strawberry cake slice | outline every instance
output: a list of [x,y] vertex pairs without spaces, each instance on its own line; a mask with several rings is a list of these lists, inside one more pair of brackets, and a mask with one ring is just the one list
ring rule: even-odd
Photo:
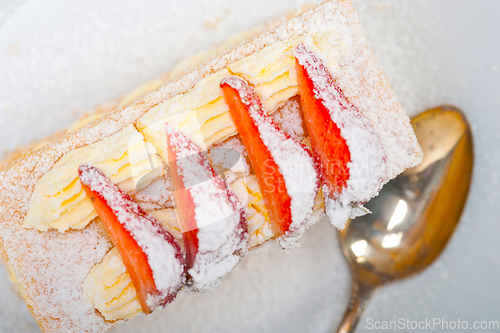
[[211,292],[250,250],[275,242],[285,250],[298,246],[303,233],[325,215],[336,228],[342,229],[346,220],[369,212],[362,205],[376,195],[384,184],[405,170],[420,163],[422,154],[408,117],[403,111],[365,38],[358,18],[349,0],[330,0],[314,7],[305,7],[292,15],[269,24],[239,38],[237,42],[209,52],[210,58],[198,57],[185,62],[162,79],[153,81],[90,115],[63,133],[38,143],[33,150],[12,158],[0,166],[0,254],[14,283],[42,329],[47,332],[103,332],[125,320],[165,308],[181,292]]

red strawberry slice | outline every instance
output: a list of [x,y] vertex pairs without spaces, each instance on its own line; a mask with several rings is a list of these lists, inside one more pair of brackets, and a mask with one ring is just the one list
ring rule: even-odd
[[101,172],[93,166],[82,165],[79,169],[79,177],[84,189],[91,200],[113,243],[119,252],[136,289],[143,312],[147,315],[157,308],[162,308],[173,300],[182,286],[185,279],[185,264],[180,247],[176,239],[158,222],[141,209],[139,205],[127,194],[122,191]]
[[248,153],[266,203],[273,229],[274,235],[284,235],[289,228],[292,222],[291,211],[291,198],[287,192],[284,179],[277,165],[259,135],[259,131],[251,119],[248,110],[248,106],[242,102],[238,91],[233,88],[228,84],[223,84],[222,87],[224,93],[224,97],[229,107],[231,115],[236,125],[238,131],[244,143]]
[[189,283],[192,289],[198,291],[211,290],[217,286],[221,278],[231,270],[239,262],[242,255],[247,251],[248,233],[243,209],[235,194],[215,172],[213,168],[201,153],[199,148],[182,134],[167,123],[166,127],[169,167],[173,183],[175,200],[179,221],[179,225],[183,235],[185,245],[187,266],[190,279]]
[[[232,118],[246,148],[255,173],[269,213],[273,231],[276,236],[298,236],[305,230],[308,218],[312,210],[318,186],[318,180],[315,163],[306,147],[291,137],[277,126],[267,114],[263,108],[259,98],[256,93],[247,82],[235,75],[222,80],[221,87]],[[281,245],[285,247],[292,244],[283,243],[286,237],[281,237]]]
[[[377,194],[383,184],[386,157],[382,143],[378,134],[369,119],[352,104],[347,99],[320,58],[307,48],[304,44],[300,44],[294,51],[299,90],[303,112],[313,152],[321,165],[321,174],[325,186],[324,190],[327,207],[327,212],[333,224],[342,227],[346,217],[357,213],[350,214],[353,206],[367,201]],[[336,210],[337,221],[334,221],[333,210]]]
[[345,99],[339,88],[335,84],[331,76],[318,58],[306,50],[302,43],[296,49],[296,56],[301,57],[308,55],[314,64],[308,67],[301,65],[296,57],[296,68],[299,90],[303,112],[312,148],[320,162],[322,179],[327,186],[332,197],[337,197],[347,185],[347,181],[349,178],[349,168],[348,164],[351,160],[350,152],[345,139],[341,135],[340,129],[333,121],[327,108],[321,99],[316,97],[315,90],[315,86],[308,71],[311,67],[321,73],[319,75],[325,78],[324,84],[330,85],[340,92],[340,96]]
[[167,140],[167,145],[168,155],[174,157],[169,163],[170,167],[169,168],[173,186],[175,199],[175,205],[179,221],[179,225],[182,232],[185,246],[186,258],[186,262],[187,270],[193,266],[198,250],[198,240],[197,235],[198,229],[196,221],[195,208],[196,208],[192,197],[189,191],[184,184],[183,177],[181,176],[175,160],[176,156],[171,144],[171,140]]

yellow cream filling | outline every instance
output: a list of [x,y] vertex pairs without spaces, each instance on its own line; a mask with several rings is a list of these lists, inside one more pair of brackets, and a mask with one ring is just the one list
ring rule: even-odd
[[238,198],[243,205],[248,226],[249,240],[249,247],[254,247],[270,239],[274,236],[271,228],[268,211],[265,205],[263,197],[260,191],[256,176],[252,175],[238,179],[231,186],[231,187],[238,197]]
[[[331,33],[322,33],[318,34],[306,34],[299,37],[275,43],[202,79],[188,92],[164,101],[151,109],[137,121],[137,126],[144,135],[147,141],[153,144],[162,158],[167,160],[166,145],[165,122],[173,125],[203,150],[216,143],[236,133],[236,129],[229,114],[229,110],[223,99],[220,84],[221,80],[230,75],[237,75],[244,78],[252,84],[260,96],[267,111],[271,112],[298,93],[293,50],[298,43],[307,43],[311,49],[321,55],[329,68],[338,69],[338,49],[343,47],[341,43],[335,40],[335,35]],[[337,46],[332,49],[332,43]]]
[[107,320],[111,321],[119,319],[129,319],[138,315],[142,312],[136,291],[120,255],[117,249],[113,248],[103,259],[101,263],[93,267],[83,283],[83,294]]
[[106,175],[123,190],[129,191],[144,187],[153,179],[163,174],[163,167],[154,147],[150,144],[144,141],[144,137],[135,129],[133,125],[129,125],[121,131],[97,143],[73,150],[61,158],[48,173],[43,176],[36,185],[23,226],[27,228],[33,228],[44,231],[53,228],[61,232],[70,228],[77,229],[83,228],[97,215],[78,178],[78,169],[80,165],[91,163]]

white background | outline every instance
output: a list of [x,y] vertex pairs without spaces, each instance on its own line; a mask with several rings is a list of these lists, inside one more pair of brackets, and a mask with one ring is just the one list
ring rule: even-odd
[[[437,104],[452,103],[462,108],[470,119],[475,137],[476,159],[472,191],[461,222],[448,247],[435,264],[422,274],[385,287],[372,299],[356,332],[367,332],[365,319],[383,320],[441,318],[448,320],[500,320],[500,292],[497,286],[500,279],[500,220],[498,216],[500,164],[500,2],[493,0],[411,0],[353,0],[367,36],[403,106],[410,115]],[[163,74],[179,60],[220,42],[234,33],[245,30],[307,1],[301,0],[227,0],[137,1],[24,1],[0,0],[0,153],[42,138],[66,127],[87,109],[118,97],[140,83]],[[166,310],[138,318],[116,328],[116,332],[325,332],[337,326],[348,300],[350,289],[349,272],[339,249],[336,231],[323,221],[306,232],[300,249],[290,254],[282,254],[278,248],[248,256],[212,294],[196,295],[183,294]],[[38,332],[38,327],[25,307],[15,294],[2,266],[0,272],[0,332]]]

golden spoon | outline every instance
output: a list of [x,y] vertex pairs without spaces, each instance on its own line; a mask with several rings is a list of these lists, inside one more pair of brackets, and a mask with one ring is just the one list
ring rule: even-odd
[[365,205],[373,213],[346,223],[345,230],[340,233],[341,247],[350,267],[353,278],[353,282],[351,298],[339,328],[338,332],[353,332],[363,310],[372,294],[379,286],[419,272],[428,267],[442,251],[457,225],[466,201],[471,181],[473,162],[473,149],[472,136],[469,125],[462,112],[455,107],[443,106],[423,112],[410,120],[424,154],[423,162],[418,166],[408,170],[390,182],[383,188],[378,196]]

